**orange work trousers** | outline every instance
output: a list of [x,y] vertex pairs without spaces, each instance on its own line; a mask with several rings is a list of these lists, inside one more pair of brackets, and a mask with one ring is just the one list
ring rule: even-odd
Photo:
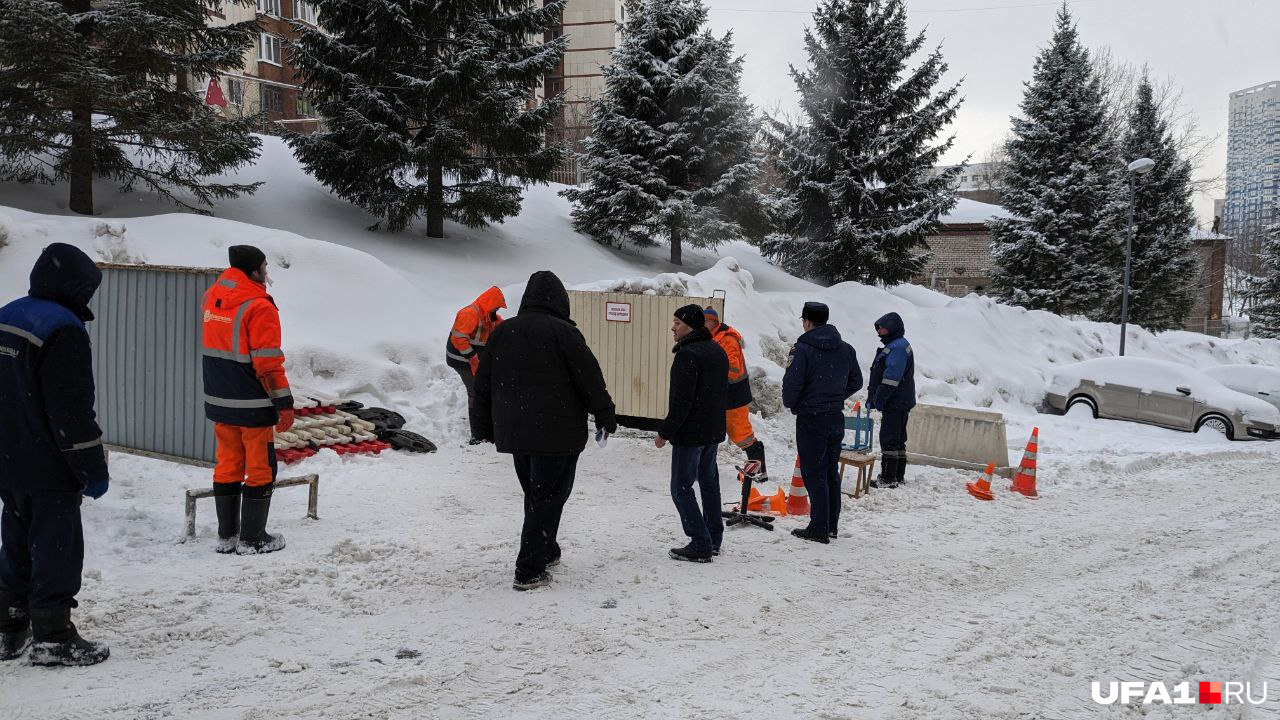
[[745,449],[756,442],[749,416],[749,404],[737,408],[733,408],[726,411],[727,432],[730,440],[740,448]]
[[251,428],[215,423],[216,457],[214,483],[238,483],[243,482],[252,487],[270,486],[275,480],[277,468],[274,444],[274,427]]

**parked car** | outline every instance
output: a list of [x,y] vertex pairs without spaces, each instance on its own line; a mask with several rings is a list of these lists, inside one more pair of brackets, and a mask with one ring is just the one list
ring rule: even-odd
[[1257,397],[1280,409],[1280,369],[1259,365],[1225,365],[1204,369],[1202,372],[1229,388],[1236,391]]
[[1128,357],[1113,357],[1090,360],[1064,367],[1055,373],[1049,385],[1047,399],[1050,406],[1062,412],[1079,405],[1087,406],[1094,417],[1133,421],[1187,431],[1199,431],[1202,427],[1215,430],[1234,440],[1253,438],[1270,439],[1280,436],[1280,409],[1260,399],[1232,390],[1202,372],[1167,361]]

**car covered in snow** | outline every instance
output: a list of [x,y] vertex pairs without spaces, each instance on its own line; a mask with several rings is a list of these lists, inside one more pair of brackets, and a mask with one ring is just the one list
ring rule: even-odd
[[1259,365],[1236,364],[1218,366],[1204,369],[1202,372],[1229,388],[1245,394],[1257,397],[1280,409],[1280,369]]
[[1280,409],[1262,400],[1231,389],[1202,372],[1167,361],[1129,357],[1111,357],[1089,360],[1064,367],[1055,372],[1049,384],[1047,401],[1052,408],[1064,412],[1076,406],[1087,406],[1094,417],[1133,421],[1187,431],[1198,431],[1203,428],[1215,430],[1234,440],[1253,438],[1270,439],[1280,436]]

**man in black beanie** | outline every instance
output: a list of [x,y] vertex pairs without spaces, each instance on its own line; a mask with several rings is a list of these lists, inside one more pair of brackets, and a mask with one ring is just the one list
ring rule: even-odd
[[202,364],[206,417],[214,423],[216,451],[213,485],[219,540],[215,550],[221,554],[254,554],[278,551],[286,546],[283,536],[265,531],[277,472],[273,433],[287,431],[294,421],[293,398],[286,374],[279,312],[273,298],[265,291],[268,280],[266,255],[254,246],[239,245],[228,248],[229,266],[204,295],[202,318]]
[[[655,444],[660,449],[670,442],[672,446],[671,494],[690,542],[684,547],[670,549],[672,559],[696,562],[710,562],[713,555],[719,554],[723,533],[722,506],[716,457],[718,446],[726,437],[726,413],[728,386],[728,358],[706,328],[703,308],[694,303],[675,310],[672,331],[676,342],[671,370],[668,415],[659,429]],[[701,510],[693,490],[695,481],[699,487],[702,503]]]

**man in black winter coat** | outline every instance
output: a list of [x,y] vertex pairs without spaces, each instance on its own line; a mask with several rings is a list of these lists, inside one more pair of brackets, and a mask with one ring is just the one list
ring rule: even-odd
[[802,475],[811,504],[810,521],[807,528],[792,530],[797,537],[824,544],[837,535],[837,526],[841,507],[840,480],[838,464],[844,430],[843,403],[862,387],[863,379],[853,347],[843,341],[836,327],[828,324],[829,308],[823,303],[807,302],[802,309],[802,324],[805,331],[793,346],[783,382],[783,404],[796,415],[796,441]]
[[588,441],[587,413],[593,414],[597,428],[611,434],[617,431],[615,409],[598,362],[570,317],[569,297],[559,278],[549,271],[538,271],[529,278],[517,316],[502,323],[492,332],[480,362],[475,384],[477,429],[480,439],[494,442],[499,453],[512,453],[516,472],[524,493],[525,514],[513,588],[523,591],[546,585],[551,579],[545,568],[559,564],[561,551],[556,537],[564,505],[572,491],[578,458]]
[[31,641],[30,662],[39,665],[93,665],[108,658],[108,647],[82,639],[69,618],[81,585],[84,545],[80,511],[82,495],[97,499],[107,492],[109,480],[101,433],[94,414],[95,393],[89,338],[84,324],[94,318],[88,307],[103,275],[86,254],[71,245],[56,243],[44,248],[31,273],[29,294],[0,309],[0,502],[0,661],[20,657]]
[[[680,516],[684,532],[691,538],[688,546],[670,549],[672,559],[696,562],[710,562],[713,555],[719,553],[724,530],[720,486],[716,461],[718,445],[725,440],[728,385],[728,360],[722,348],[714,341],[706,328],[703,308],[692,304],[680,308],[675,312],[672,330],[676,342],[670,375],[669,412],[659,429],[655,444],[659,449],[669,442],[672,446],[671,495]],[[692,488],[696,481],[699,487],[702,503],[701,510]]]

